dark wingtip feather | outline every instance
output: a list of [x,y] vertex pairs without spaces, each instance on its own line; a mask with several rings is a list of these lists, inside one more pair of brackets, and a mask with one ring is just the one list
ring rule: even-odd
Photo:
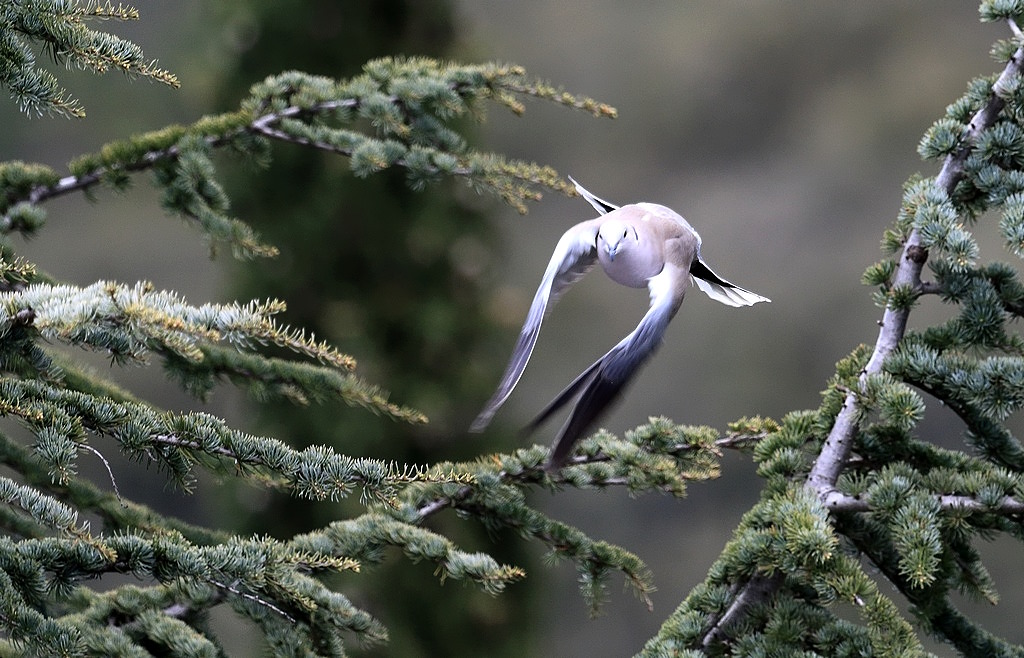
[[619,396],[627,380],[613,380],[603,376],[603,369],[599,369],[596,375],[587,386],[552,446],[546,468],[550,470],[559,468],[566,463],[574,447],[593,426]]

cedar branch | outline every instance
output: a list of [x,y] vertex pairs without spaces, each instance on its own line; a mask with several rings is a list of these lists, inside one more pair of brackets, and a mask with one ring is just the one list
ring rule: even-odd
[[[805,483],[825,506],[844,495],[834,487],[849,457],[863,411],[859,396],[871,376],[880,373],[887,357],[892,354],[905,334],[910,311],[908,306],[894,307],[890,304],[885,309],[872,355],[859,377],[856,389],[849,391],[830,431],[812,467]],[[957,184],[962,180],[966,161],[982,132],[992,126],[1004,105],[1002,96],[1014,78],[1020,76],[1024,60],[1024,47],[1020,47],[1011,57],[993,86],[990,99],[971,119],[960,148],[946,158],[934,184],[951,196]],[[721,640],[729,623],[740,618],[753,606],[767,601],[782,584],[781,579],[756,574],[739,587],[724,616],[705,631],[702,643],[705,648]],[[893,287],[905,286],[913,290],[923,291],[921,273],[928,257],[919,232],[915,227],[907,237],[892,282]],[[962,497],[948,496],[942,498],[959,499],[969,509],[978,502]],[[1017,25],[1010,21],[1011,31],[1019,32]]]

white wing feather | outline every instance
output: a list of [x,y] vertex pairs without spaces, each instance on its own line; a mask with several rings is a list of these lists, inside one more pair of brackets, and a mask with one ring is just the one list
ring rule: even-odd
[[550,305],[554,304],[562,292],[586,274],[596,263],[596,238],[601,219],[594,219],[578,224],[566,231],[558,242],[541,282],[537,290],[518,338],[508,365],[495,392],[470,427],[470,431],[479,432],[486,428],[494,414],[507,399],[523,374],[536,343],[543,320]]

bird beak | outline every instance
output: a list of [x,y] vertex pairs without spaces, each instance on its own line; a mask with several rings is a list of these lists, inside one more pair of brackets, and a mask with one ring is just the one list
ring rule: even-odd
[[610,261],[614,262],[615,256],[618,250],[619,245],[617,244],[613,245],[609,244],[606,249],[608,256]]

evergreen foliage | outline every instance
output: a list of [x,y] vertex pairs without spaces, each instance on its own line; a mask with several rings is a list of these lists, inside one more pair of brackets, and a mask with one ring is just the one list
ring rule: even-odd
[[[235,110],[119,141],[69,163],[65,173],[41,163],[0,162],[0,414],[21,424],[28,443],[0,433],[0,622],[0,653],[55,656],[226,655],[209,613],[220,606],[257,628],[274,655],[341,656],[355,644],[386,643],[390,629],[347,597],[338,577],[392,560],[395,548],[410,562],[429,562],[438,580],[463,580],[495,596],[527,575],[522,567],[461,547],[456,533],[430,523],[449,510],[493,534],[512,533],[575,565],[584,600],[597,612],[611,577],[619,573],[642,601],[655,585],[638,556],[546,515],[530,503],[531,490],[618,488],[683,496],[689,483],[718,476],[721,450],[742,449],[757,463],[764,490],[706,576],[641,651],[643,656],[923,656],[915,625],[968,656],[1014,656],[1024,652],[955,609],[953,593],[995,602],[999,595],[974,543],[998,535],[1022,540],[1024,448],[1005,422],[1024,405],[1024,341],[1012,324],[1024,314],[1024,286],[1012,264],[982,261],[974,231],[995,222],[1011,257],[1024,253],[1024,38],[1017,26],[1024,2],[985,0],[980,16],[1008,24],[1012,35],[992,48],[1003,73],[975,81],[922,138],[919,154],[942,163],[937,176],[908,181],[898,216],[882,241],[887,256],[863,274],[883,311],[878,339],[840,360],[817,409],[791,412],[781,419],[743,418],[723,432],[655,418],[620,438],[603,431],[581,442],[566,468],[549,473],[541,445],[426,467],[351,456],[316,436],[302,449],[272,437],[247,434],[206,413],[174,413],[149,404],[80,365],[63,347],[100,352],[118,366],[158,360],[172,380],[200,399],[225,380],[248,389],[256,400],[298,404],[343,402],[411,428],[428,420],[355,373],[356,361],[308,332],[279,323],[281,301],[193,305],[146,282],[58,282],[18,255],[11,236],[41,233],[49,199],[104,186],[121,191],[140,172],[151,172],[164,209],[193,223],[212,246],[227,245],[240,260],[278,254],[245,219],[234,216],[213,152],[269,167],[276,141],[343,158],[357,179],[399,171],[413,190],[455,177],[522,210],[545,189],[571,191],[552,169],[471,149],[458,119],[479,116],[488,102],[521,114],[524,98],[534,97],[599,116],[615,116],[612,108],[530,79],[515,65],[463,65],[422,58],[376,58],[348,80],[287,71],[256,84]],[[135,18],[130,7],[55,1],[11,4],[0,11],[0,78],[26,113],[81,114],[81,109],[33,59],[27,43],[42,44],[56,61],[175,82],[130,43],[83,27],[85,18]],[[358,491],[357,513],[284,538],[203,528],[122,499],[104,453],[114,450],[159,469],[168,482],[199,495],[217,484],[197,483],[203,470],[304,501],[341,500]],[[922,391],[951,408],[963,423],[964,451],[939,448],[917,429],[928,411]],[[925,329],[907,330],[909,313],[930,302],[947,304],[952,317]],[[82,453],[101,458],[115,490],[108,494],[78,472]],[[897,597],[910,606],[913,622],[900,613]]]
[[[1014,36],[994,46],[993,55],[1005,66],[1000,76],[976,80],[923,137],[918,151],[925,158],[943,161],[938,176],[909,181],[897,220],[882,242],[889,258],[868,268],[862,280],[878,289],[876,299],[885,311],[875,346],[862,346],[841,362],[818,410],[790,414],[753,452],[767,486],[704,582],[680,606],[641,655],[755,655],[900,656],[924,654],[911,625],[870,578],[875,570],[896,587],[922,628],[966,656],[1017,656],[1024,650],[992,635],[957,610],[950,595],[957,593],[996,603],[996,588],[972,542],[1004,533],[1019,540],[1022,485],[1020,443],[1004,423],[1024,403],[1022,338],[1011,327],[1023,310],[1017,270],[1005,263],[982,264],[972,227],[1000,212],[999,229],[1011,254],[1020,256],[1022,160],[1021,70],[1024,38],[1017,27],[1024,5],[1014,2],[982,2],[982,19],[1007,21]],[[964,424],[965,451],[942,450],[914,431],[927,410],[918,390],[927,392],[955,411]],[[907,316],[931,294],[957,310],[951,319],[923,330],[907,331]],[[858,611],[860,620],[851,624],[840,603]],[[921,278],[926,263],[933,277]]]
[[[499,328],[490,299],[492,262],[502,250],[493,224],[457,177],[442,177],[421,189],[411,190],[404,169],[393,168],[363,179],[350,175],[348,160],[328,151],[288,146],[276,150],[271,164],[260,171],[224,169],[224,184],[235,212],[282,252],[280,257],[232,270],[232,295],[239,298],[271,296],[289,300],[288,321],[344,346],[377,373],[384,373],[393,398],[425,412],[431,422],[412,426],[387,422],[369,414],[339,414],[334,404],[303,407],[272,399],[251,407],[253,423],[298,448],[328,441],[339,451],[408,463],[470,460],[480,449],[461,435],[502,358],[494,340]],[[447,0],[394,0],[340,5],[314,0],[289,3],[243,0],[221,5],[226,25],[242,20],[254,36],[227,66],[220,67],[216,89],[220,108],[232,109],[251,81],[282,69],[358,74],[366,62],[397,52],[417,53],[444,61],[456,56],[455,45],[460,39],[456,7]],[[398,558],[375,562],[372,578],[345,576],[342,590],[355,600],[372,602],[373,613],[390,628],[388,644],[364,649],[362,655],[521,656],[534,639],[540,612],[534,604],[545,583],[537,577],[523,578],[497,598],[483,590],[462,588],[459,597],[446,596],[452,590],[432,576],[431,567]],[[289,538],[365,512],[353,501],[314,506],[292,496],[267,496],[255,507],[244,493],[219,499],[229,519],[247,518],[243,530],[261,533],[270,518],[278,536]],[[534,576],[539,554],[510,530],[490,530],[450,513],[432,514],[424,523],[460,546],[488,551],[499,562],[516,565]],[[448,127],[472,144],[476,114],[453,117]],[[488,436],[490,450],[510,450],[522,443],[510,434]],[[326,30],[322,28],[325,14],[332,17]]]
[[131,77],[142,77],[176,87],[180,84],[173,74],[158,67],[156,60],[147,60],[139,46],[109,33],[89,29],[89,22],[107,20],[139,20],[138,12],[132,7],[120,4],[115,7],[109,2],[70,0],[42,0],[30,2],[6,2],[0,9],[0,84],[7,88],[22,110],[34,114],[50,113],[71,117],[85,117],[85,109],[60,84],[56,76],[38,65],[33,46],[40,47],[54,63],[101,73],[116,69]]

